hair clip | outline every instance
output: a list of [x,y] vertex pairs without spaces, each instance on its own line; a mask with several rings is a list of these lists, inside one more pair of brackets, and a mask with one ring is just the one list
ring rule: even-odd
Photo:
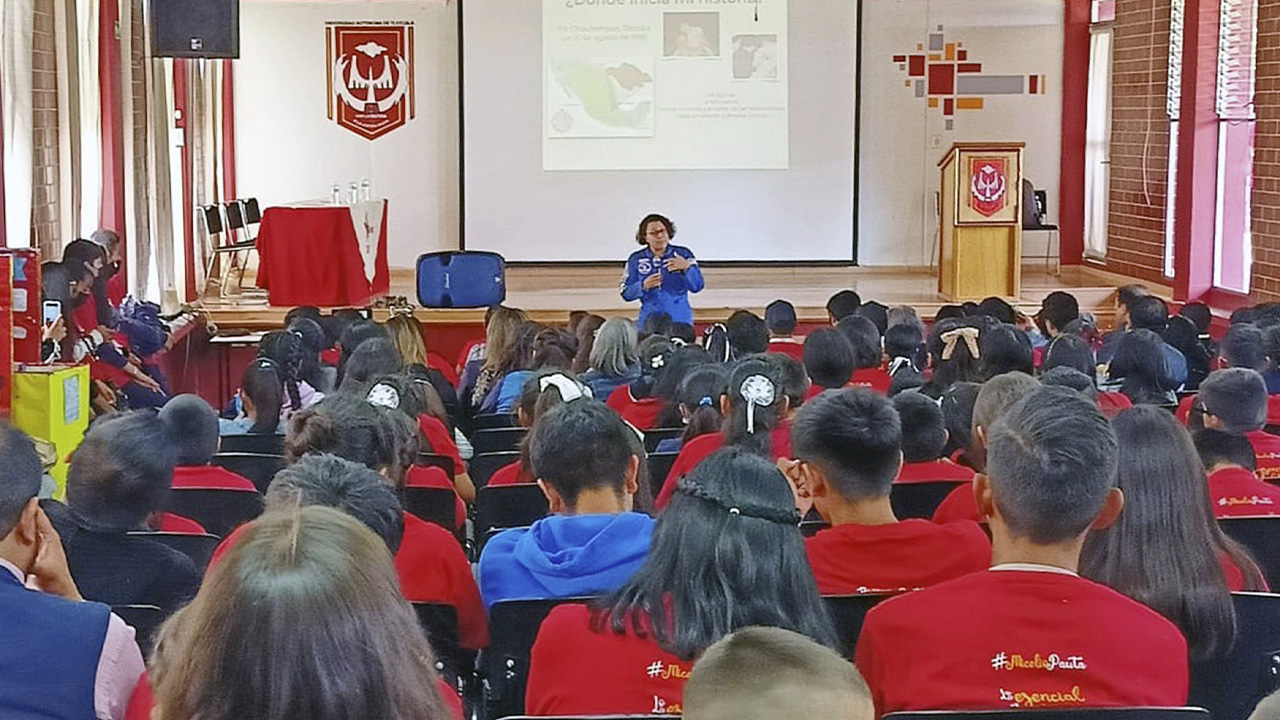
[[754,406],[768,407],[774,404],[776,397],[773,381],[763,375],[755,374],[746,378],[740,386],[739,391],[742,397],[747,403],[747,430],[748,434],[754,434]]
[[649,363],[651,368],[654,370],[660,370],[666,365],[666,357],[664,353],[659,353],[651,358]]
[[714,404],[714,399],[710,396],[704,396],[698,401],[698,406],[703,406],[712,407]]
[[393,409],[398,409],[400,406],[400,396],[398,391],[393,387],[384,383],[377,383],[367,392],[366,401],[372,405]]
[[562,373],[554,373],[541,378],[539,384],[539,392],[545,392],[551,385],[557,388],[564,402],[571,402],[584,396],[580,384]]
[[774,508],[746,503],[730,504],[717,496],[704,487],[686,478],[679,479],[675,492],[706,501],[720,507],[730,516],[739,517],[747,517],[790,526],[798,526],[802,519],[799,512],[793,507],[788,510]]
[[978,341],[980,333],[979,329],[975,327],[960,327],[944,333],[940,337],[944,344],[941,359],[945,361],[951,360],[957,345],[962,339],[966,346],[972,359],[980,359],[981,355]]

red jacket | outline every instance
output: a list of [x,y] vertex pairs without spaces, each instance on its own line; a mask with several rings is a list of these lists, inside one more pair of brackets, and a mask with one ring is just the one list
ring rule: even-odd
[[[722,433],[712,433],[693,438],[682,447],[669,473],[655,502],[655,508],[659,510],[665,508],[674,493],[679,479],[687,475],[704,459],[723,447],[725,441]],[[772,455],[774,459],[791,456],[790,435],[789,423],[784,423],[771,432]]]
[[1232,517],[1280,515],[1280,488],[1258,479],[1256,475],[1245,468],[1232,466],[1213,473],[1208,478],[1210,496],[1216,518]]
[[931,521],[941,524],[967,520],[978,522],[983,522],[987,519],[982,516],[978,509],[972,483],[965,483],[956,487],[943,501],[935,511]]
[[256,486],[248,479],[238,474],[220,467],[209,465],[200,466],[175,466],[173,474],[172,487],[190,489],[201,488],[257,491]]
[[804,337],[793,336],[786,338],[778,338],[770,340],[767,352],[786,355],[803,364],[803,359]]
[[855,370],[848,387],[855,387],[871,389],[881,394],[888,395],[893,377],[886,371],[879,367]]
[[661,399],[652,397],[639,399],[634,398],[629,385],[624,385],[615,389],[606,400],[606,405],[616,411],[628,422],[641,431],[651,430],[655,426],[663,407]]
[[894,524],[875,526],[844,524],[820,531],[806,541],[806,552],[822,595],[891,594],[911,591],[987,569],[991,562],[991,542],[976,523],[957,523],[941,526],[925,520],[911,519]]
[[975,474],[973,470],[945,458],[932,461],[909,463],[904,463],[895,483],[904,484],[945,481],[972,482]]
[[536,482],[536,478],[524,471],[520,461],[516,461],[506,465],[494,472],[487,483],[486,487],[492,487],[521,484],[530,484]]

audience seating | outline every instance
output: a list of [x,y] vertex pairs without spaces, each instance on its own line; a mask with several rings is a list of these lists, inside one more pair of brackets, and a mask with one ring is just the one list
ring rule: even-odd
[[219,453],[250,453],[283,456],[285,436],[279,433],[257,434],[248,434],[223,436],[220,440]]
[[800,529],[803,536],[807,538],[812,537],[820,531],[831,527],[829,523],[819,518],[820,519],[805,519],[800,524]]
[[491,529],[501,529],[528,526],[549,513],[549,506],[545,496],[536,484],[521,484],[507,486],[487,487],[478,491],[475,506],[475,537],[484,540]]
[[957,486],[963,484],[952,481],[938,481],[936,482],[908,483],[894,484],[891,489],[890,500],[895,515],[899,520],[912,519],[931,519],[936,509]]
[[823,600],[836,631],[841,653],[846,657],[852,657],[864,622],[867,614],[873,607],[892,596],[876,594],[865,594],[867,595],[824,596]]
[[129,533],[129,535],[156,541],[182,553],[190,558],[194,563],[198,571],[203,574],[208,566],[213,554],[221,540],[217,535],[208,534],[138,531]]
[[476,455],[498,452],[504,452],[517,451],[527,432],[525,428],[510,427],[481,430],[476,431],[470,438],[474,451]]
[[465,649],[461,647],[456,607],[450,605],[431,603],[411,603],[420,624],[428,637],[436,662],[436,670],[461,693],[473,683],[476,651]]
[[1280,515],[1269,517],[1241,517],[1220,519],[1219,523],[1223,531],[1230,537],[1245,546],[1258,562],[1271,588],[1280,588]]
[[1280,595],[1252,593],[1233,593],[1233,603],[1236,611],[1237,635],[1234,647],[1224,656],[1205,661],[1192,663],[1189,704],[1206,708],[1215,720],[1247,720],[1254,708],[1264,697],[1280,689]]
[[483,688],[483,717],[493,719],[519,715],[524,712],[524,699],[532,646],[542,623],[553,609],[561,604],[586,602],[585,597],[572,599],[503,601],[495,604],[489,610],[490,634],[490,646],[480,653],[479,672]]
[[666,439],[680,438],[686,429],[683,427],[676,427],[674,428],[654,428],[644,431],[644,440],[645,448],[648,453],[656,453],[659,443]]
[[225,537],[236,527],[260,515],[263,510],[263,496],[257,492],[242,490],[196,488],[179,488],[170,491],[165,509],[197,521],[209,532],[220,537]]
[[516,419],[514,414],[510,413],[482,413],[474,416],[471,420],[471,427],[476,431],[492,429],[498,429],[511,428],[516,426]]
[[153,605],[114,605],[110,609],[136,631],[135,638],[143,654],[144,658],[149,656],[153,647],[156,633],[166,618],[164,611],[160,607]]
[[1092,708],[964,711],[895,712],[884,715],[882,720],[1210,720],[1210,712],[1198,707],[1162,708],[1143,707],[1139,708]]
[[508,464],[519,461],[521,454],[517,451],[508,451],[475,455],[468,464],[469,474],[474,484],[477,489],[485,487],[495,472]]
[[455,491],[449,488],[415,487],[410,486],[402,489],[402,501],[405,510],[421,519],[438,525],[451,532],[455,532],[457,507]]
[[251,452],[227,452],[215,455],[212,464],[238,474],[250,480],[260,493],[265,493],[276,473],[287,465],[282,455]]
[[456,474],[456,469],[452,457],[426,452],[420,452],[417,457],[416,464],[427,467],[439,467],[452,479]]
[[651,489],[655,500],[661,491],[666,479],[672,468],[679,453],[662,453],[650,452],[647,460]]

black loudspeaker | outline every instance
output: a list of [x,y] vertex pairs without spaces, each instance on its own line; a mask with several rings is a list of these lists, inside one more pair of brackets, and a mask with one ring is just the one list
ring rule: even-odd
[[157,57],[234,59],[239,57],[239,0],[149,0],[151,33],[151,55]]

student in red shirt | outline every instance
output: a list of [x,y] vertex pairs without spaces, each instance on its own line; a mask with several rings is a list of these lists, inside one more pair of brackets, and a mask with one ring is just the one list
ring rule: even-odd
[[[985,471],[986,465],[987,430],[1016,402],[1040,386],[1038,381],[1024,373],[1011,373],[991,379],[982,385],[974,404],[969,446],[965,453],[966,462],[979,474]],[[984,521],[976,500],[972,485],[964,484],[952,491],[937,508],[932,518],[933,522],[943,524],[960,520]]]
[[1280,515],[1280,487],[1259,480],[1256,474],[1256,457],[1252,446],[1245,437],[1215,430],[1202,429],[1193,433],[1193,441],[1208,476],[1209,495],[1215,518]]
[[902,434],[901,442],[903,463],[895,483],[914,483],[948,481],[960,483],[971,483],[974,476],[973,470],[962,466],[943,456],[948,436],[942,411],[938,403],[921,393],[900,393],[894,397],[892,403],[901,420]]
[[160,417],[175,428],[174,436],[177,442],[177,464],[173,471],[172,488],[203,488],[239,490],[256,492],[258,488],[249,480],[233,472],[210,464],[218,450],[219,442],[219,427],[217,414],[207,402],[195,395],[183,394],[170,399],[160,411]]
[[1189,643],[1192,660],[1210,660],[1228,650],[1235,632],[1234,609],[1228,593],[1234,583],[1227,577],[1240,578],[1237,590],[1263,591],[1267,588],[1257,565],[1246,550],[1223,534],[1213,516],[1204,469],[1188,434],[1169,413],[1150,405],[1125,411],[1112,422],[1119,441],[1118,486],[1126,496],[1126,510],[1114,526],[1090,535],[1081,558],[1081,574],[1103,583],[1158,610],[1181,628]]
[[1062,708],[1118,706],[1182,706],[1188,698],[1188,647],[1177,627],[1151,609],[1076,574],[1081,550],[1090,529],[1106,527],[1120,515],[1125,495],[1114,486],[1117,463],[1117,437],[1097,407],[1067,388],[1042,387],[1027,395],[989,429],[987,475],[975,479],[980,508],[991,521],[994,568],[883,602],[868,613],[857,647],[856,662],[872,690],[877,712]]
[[768,352],[786,355],[797,361],[803,361],[803,350],[805,338],[794,335],[797,322],[795,307],[788,301],[779,299],[772,302],[765,308],[765,323],[769,333]]
[[1189,425],[1194,429],[1201,427],[1225,431],[1246,437],[1253,446],[1256,455],[1257,475],[1264,480],[1280,480],[1280,437],[1264,432],[1268,406],[1265,382],[1257,371],[1245,368],[1229,368],[1214,372],[1201,384],[1189,417]]
[[641,431],[645,431],[657,426],[658,419],[664,408],[664,403],[656,392],[656,387],[666,373],[675,349],[669,340],[660,336],[652,336],[642,341],[639,348],[640,362],[640,377],[629,385],[620,386],[609,395],[605,403],[617,412],[628,422]]
[[[820,516],[833,526],[806,540],[806,551],[821,593],[825,595],[888,594],[914,590],[985,569],[991,561],[990,545],[982,529],[973,521],[942,526],[918,518],[899,522],[891,507],[888,493],[901,467],[903,430],[893,403],[868,389],[852,389],[824,394],[801,410],[792,429],[795,460],[787,463],[787,471],[801,498],[809,498]],[[911,393],[927,404],[930,399]]]
[[805,341],[802,360],[811,383],[806,399],[811,399],[826,390],[843,388],[848,385],[855,367],[855,359],[853,346],[843,334],[834,329],[819,329],[810,334]]
[[401,595],[384,542],[363,525],[339,511],[324,507],[306,507],[259,517],[207,579],[194,601],[164,627],[162,649],[152,660],[156,717],[229,720],[233,718],[294,717],[322,720],[389,717],[442,720],[449,712],[441,697],[431,648],[412,609]]
[[649,557],[641,569],[613,595],[594,606],[566,604],[553,610],[541,627],[532,650],[525,709],[531,715],[681,714],[684,687],[695,658],[722,636],[746,626],[781,626],[835,648],[835,635],[805,560],[792,489],[779,471],[768,461],[742,448],[728,448],[713,455],[681,482],[668,511],[658,518]]
[[836,327],[850,342],[854,352],[854,371],[849,382],[849,386],[868,388],[887,396],[893,379],[882,367],[883,356],[882,337],[875,324],[869,319],[858,314],[841,320]]
[[665,481],[655,503],[657,509],[662,510],[670,500],[680,479],[689,473],[708,456],[724,446],[736,446],[772,459],[790,456],[789,430],[785,428],[790,406],[778,368],[761,357],[741,361],[730,374],[724,395],[719,398],[724,421],[721,433],[704,435],[693,439],[682,448]]

